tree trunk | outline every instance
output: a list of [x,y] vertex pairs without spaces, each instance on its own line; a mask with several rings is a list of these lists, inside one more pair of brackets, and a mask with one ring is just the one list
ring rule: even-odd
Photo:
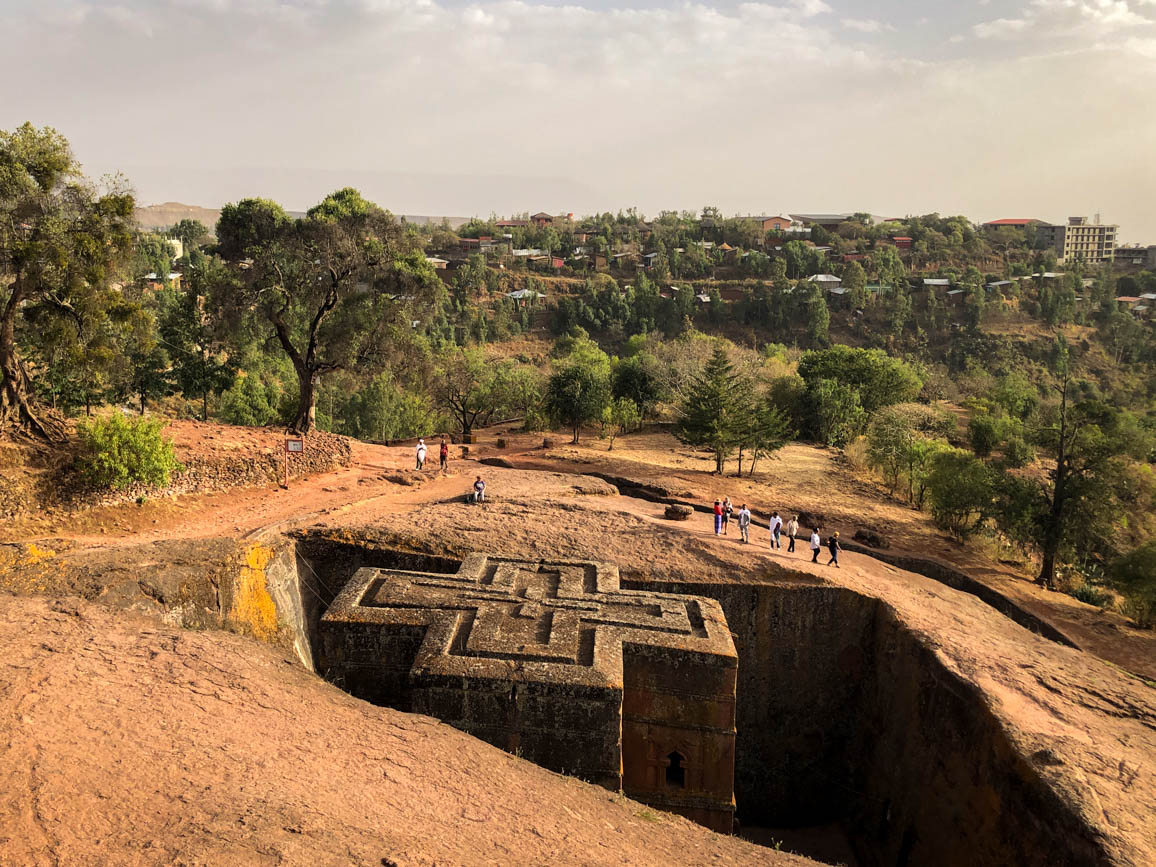
[[740,446],[737,457],[738,466],[737,469],[737,477],[742,478],[742,471],[744,451],[743,447]]
[[202,394],[202,421],[207,423],[208,417],[208,387],[206,383],[203,389]]
[[580,423],[576,422],[573,427],[573,433],[572,444],[579,444],[580,428]]
[[1066,506],[1066,487],[1069,471],[1067,452],[1067,384],[1065,381],[1061,395],[1059,437],[1058,442],[1054,486],[1042,550],[1043,555],[1040,573],[1036,582],[1047,589],[1053,589],[1055,578],[1055,563],[1062,540],[1063,532],[1063,519]]
[[10,296],[0,316],[0,433],[15,433],[50,442],[63,442],[67,437],[67,429],[62,419],[54,413],[42,410],[33,397],[30,379],[18,355],[15,338],[15,319],[24,294],[17,282],[12,287]]
[[297,410],[291,428],[295,433],[306,435],[314,429],[316,414],[316,389],[317,375],[315,371],[298,370],[299,384],[299,400]]

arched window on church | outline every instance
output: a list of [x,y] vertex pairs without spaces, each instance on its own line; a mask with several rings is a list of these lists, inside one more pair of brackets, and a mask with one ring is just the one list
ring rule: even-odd
[[666,757],[668,763],[666,769],[666,785],[670,787],[685,788],[686,782],[685,775],[684,758],[679,752],[672,752]]

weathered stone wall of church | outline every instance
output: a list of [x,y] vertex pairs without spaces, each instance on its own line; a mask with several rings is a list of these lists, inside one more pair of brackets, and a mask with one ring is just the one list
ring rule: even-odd
[[730,585],[635,581],[631,587],[712,597],[721,602],[739,654],[735,791],[740,822],[757,825],[810,825],[836,821],[846,830],[864,867],[904,867],[927,864],[964,867],[979,864],[1053,865],[1110,863],[1089,825],[1038,774],[1031,757],[1019,752],[977,688],[946,668],[919,636],[906,629],[884,602],[844,589],[802,584]]
[[871,658],[870,644],[876,604],[845,589],[819,585],[768,586],[633,582],[629,587],[698,595],[718,599],[725,613],[739,657],[736,717],[735,797],[741,822],[769,826],[815,825],[838,820],[855,794],[852,788],[851,761],[847,753],[856,722],[854,711]]

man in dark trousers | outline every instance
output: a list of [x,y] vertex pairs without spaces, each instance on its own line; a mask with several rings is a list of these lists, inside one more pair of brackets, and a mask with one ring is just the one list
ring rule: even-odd
[[834,564],[840,569],[837,556],[840,549],[839,542],[839,534],[836,530],[828,539],[827,543],[830,554],[830,559],[826,565]]
[[446,471],[448,466],[448,460],[449,448],[445,436],[442,436],[441,440],[439,453],[440,463],[440,468],[442,471]]
[[822,547],[820,533],[818,527],[814,527],[810,537],[810,548],[812,552],[812,563],[818,563],[818,557]]

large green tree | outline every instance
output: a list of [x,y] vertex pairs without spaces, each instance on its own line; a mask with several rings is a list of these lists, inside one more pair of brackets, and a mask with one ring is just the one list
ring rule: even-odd
[[468,348],[448,352],[441,360],[434,376],[434,395],[437,402],[455,421],[463,436],[468,437],[476,427],[484,426],[509,405],[511,396],[505,386],[508,376],[504,366],[490,363],[479,348]]
[[202,421],[208,421],[210,396],[219,394],[231,386],[236,374],[236,366],[230,359],[220,324],[205,304],[214,288],[220,296],[234,280],[221,260],[194,252],[191,256],[184,290],[176,293],[160,318],[160,332],[164,346],[172,360],[174,384],[188,400],[201,400]]
[[356,190],[347,187],[328,196],[299,220],[290,219],[277,203],[251,198],[223,208],[217,229],[220,253],[234,266],[238,279],[215,303],[236,321],[255,317],[267,327],[292,364],[298,380],[298,404],[290,426],[303,434],[315,426],[317,385],[323,373],[379,360],[404,317],[402,311],[421,303],[421,296],[440,291],[440,282],[417,250],[418,241],[388,212],[363,198]]
[[750,429],[751,397],[751,386],[748,380],[736,371],[722,345],[716,345],[713,353],[700,374],[693,379],[690,389],[678,407],[679,414],[673,430],[677,438],[690,445],[708,448],[714,456],[716,473],[723,474],[726,460]]
[[871,413],[884,406],[912,401],[919,393],[923,384],[920,374],[908,364],[877,349],[861,349],[837,344],[828,349],[804,353],[798,367],[799,374],[809,383],[823,379],[833,380],[856,390],[864,410]]
[[32,372],[20,353],[20,329],[32,316],[40,319],[42,328],[48,321],[67,322],[79,333],[86,327],[85,315],[105,317],[108,307],[119,302],[117,291],[109,291],[117,267],[129,251],[132,236],[133,196],[122,190],[100,191],[83,177],[66,139],[51,128],[36,129],[29,123],[11,132],[0,131],[0,431],[59,441],[67,435],[63,422],[41,406],[34,396]]
[[611,399],[608,365],[602,364],[588,358],[577,358],[565,364],[549,378],[546,388],[545,399],[545,410],[555,419],[571,428],[573,444],[579,442],[581,425],[601,420],[603,410]]

